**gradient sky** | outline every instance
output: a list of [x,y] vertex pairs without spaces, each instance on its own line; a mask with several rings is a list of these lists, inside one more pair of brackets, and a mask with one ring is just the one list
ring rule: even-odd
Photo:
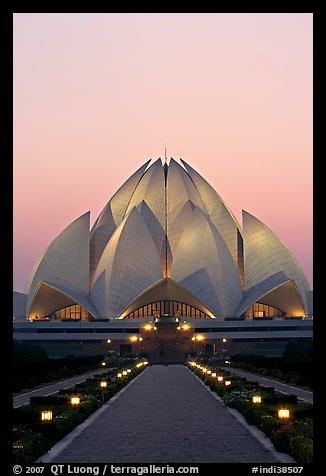
[[312,286],[312,14],[250,14],[186,14],[113,14],[35,14],[14,14],[14,198],[14,289],[20,292],[35,262],[54,238],[71,222],[86,211],[91,210],[91,224],[120,185],[149,158],[164,157],[164,142],[167,142],[167,157],[182,158],[198,171],[218,191],[240,221],[242,208],[253,214],[273,230],[296,256]]

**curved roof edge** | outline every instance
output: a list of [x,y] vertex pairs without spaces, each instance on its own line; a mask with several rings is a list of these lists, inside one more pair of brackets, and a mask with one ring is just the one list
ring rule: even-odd
[[282,271],[289,279],[293,279],[299,291],[304,307],[306,313],[308,313],[307,294],[310,289],[307,279],[301,267],[296,258],[283,241],[266,225],[253,215],[243,209],[243,220],[245,269],[245,282],[247,290],[257,285],[262,280],[266,279],[268,275]]
[[245,293],[243,300],[240,303],[235,313],[238,317],[249,308],[253,304],[266,294],[277,287],[291,280],[282,272],[278,272],[258,284]]
[[94,304],[91,300],[89,295],[81,291],[78,292],[52,282],[40,282],[34,294],[32,302],[26,318],[29,318],[33,313],[39,317],[43,317],[60,309],[74,304],[78,304],[83,307],[95,318],[99,318],[98,312]]
[[[148,170],[148,166],[152,159],[149,159],[132,174],[119,188],[109,200],[104,207],[98,216],[93,225],[91,229],[91,236],[92,236],[99,222],[104,214],[105,214],[108,207],[114,208],[116,210],[111,210],[116,226],[118,226],[123,218],[127,209],[133,194],[140,181],[144,174]],[[123,204],[119,206],[118,204],[122,200]],[[113,202],[119,202],[116,204]]]
[[156,301],[167,300],[175,300],[195,307],[206,314],[211,318],[216,318],[212,312],[199,298],[179,283],[170,278],[166,277],[150,286],[137,296],[124,310],[118,319],[122,319],[138,308]]
[[51,243],[43,254],[35,271],[30,288],[26,310],[28,314],[36,290],[39,283],[50,280],[59,285],[68,286],[73,289],[88,292],[89,288],[89,226],[90,212],[88,211],[76,219],[65,228]]
[[280,272],[267,279],[251,289],[239,306],[236,312],[237,317],[239,317],[252,305],[257,302],[271,306],[293,316],[301,316],[306,314],[303,301],[300,293],[293,279],[285,277],[284,273]]

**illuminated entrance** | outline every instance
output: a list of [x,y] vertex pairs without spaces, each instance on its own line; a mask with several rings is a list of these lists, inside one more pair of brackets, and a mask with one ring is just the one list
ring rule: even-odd
[[129,314],[124,317],[129,318],[133,318],[154,317],[158,318],[166,316],[166,317],[177,318],[181,316],[183,317],[202,318],[209,318],[209,316],[199,309],[195,307],[188,304],[177,301],[169,300],[163,301],[158,301],[147,304],[136,309]]

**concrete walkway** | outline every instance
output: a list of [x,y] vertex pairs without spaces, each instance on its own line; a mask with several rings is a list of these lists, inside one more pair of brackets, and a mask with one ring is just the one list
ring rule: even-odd
[[90,371],[67,379],[63,379],[53,384],[50,384],[43,387],[32,390],[22,394],[13,397],[13,408],[17,408],[21,406],[25,405],[29,403],[30,397],[35,396],[46,396],[51,395],[57,393],[60,389],[64,389],[69,388],[73,386],[78,383],[82,382],[89,378],[93,377],[94,375],[103,373],[105,370],[99,369]]
[[87,422],[66,437],[44,456],[38,462],[69,463],[274,463],[284,461],[284,455],[268,449],[220,402],[212,394],[185,366],[179,365],[168,366],[151,366],[132,382],[114,401],[110,401],[89,418]]
[[244,377],[250,380],[258,382],[266,386],[273,386],[276,390],[286,394],[292,394],[296,395],[299,399],[309,403],[313,404],[313,392],[302,389],[285,383],[280,382],[271,378],[263,377],[258,374],[253,373],[236,368],[228,367],[223,367],[223,369],[231,372],[242,377]]

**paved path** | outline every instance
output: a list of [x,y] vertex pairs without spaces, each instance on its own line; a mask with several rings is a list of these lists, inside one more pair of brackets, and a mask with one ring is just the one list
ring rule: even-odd
[[25,405],[29,403],[30,397],[35,396],[47,396],[56,393],[61,389],[69,388],[73,386],[78,383],[85,381],[86,379],[95,375],[103,373],[106,370],[99,369],[93,370],[71,378],[62,380],[56,383],[48,385],[44,387],[36,389],[20,395],[13,397],[13,408],[17,408],[21,406]]
[[45,456],[37,461],[59,463],[221,463],[275,463],[281,461],[278,454],[269,450],[230,412],[185,366],[179,365],[168,366],[152,366],[147,369],[134,381],[113,401],[107,403],[98,411],[98,415],[89,417],[92,423],[84,425],[83,429],[75,431],[75,438],[70,434],[58,444]]
[[277,390],[283,393],[288,394],[292,394],[297,395],[299,399],[313,404],[313,392],[301,389],[278,381],[273,379],[260,376],[260,375],[239,369],[230,367],[223,367],[224,370],[228,370],[239,376],[244,377],[250,380],[256,381],[266,386],[273,386]]

